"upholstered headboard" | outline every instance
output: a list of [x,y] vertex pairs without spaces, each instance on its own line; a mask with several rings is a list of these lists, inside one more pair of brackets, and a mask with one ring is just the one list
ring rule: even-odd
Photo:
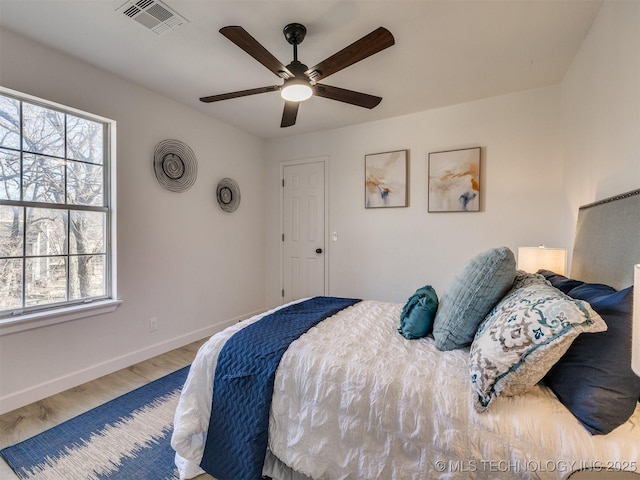
[[625,288],[633,284],[633,265],[640,262],[640,189],[582,206],[579,210],[571,266],[571,277],[588,282],[608,284],[617,289]]

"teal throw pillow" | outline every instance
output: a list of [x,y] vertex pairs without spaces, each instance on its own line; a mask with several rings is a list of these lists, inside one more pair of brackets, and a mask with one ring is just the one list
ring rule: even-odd
[[513,253],[508,247],[499,247],[481,253],[472,259],[454,279],[450,287],[440,300],[440,305],[434,323],[433,334],[437,348],[443,351],[452,350],[470,345],[480,324],[484,318],[509,290],[512,286],[516,275],[516,261]]
[[438,299],[435,290],[430,286],[424,286],[416,291],[408,300],[403,309],[400,318],[400,325],[397,331],[408,339],[415,339],[423,337],[430,333],[433,327],[433,323],[438,306]]

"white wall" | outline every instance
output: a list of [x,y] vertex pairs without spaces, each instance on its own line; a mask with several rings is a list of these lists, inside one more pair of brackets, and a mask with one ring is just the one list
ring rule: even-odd
[[[228,323],[264,308],[263,183],[264,164],[262,157],[263,141],[136,85],[2,29],[0,39],[3,46],[0,61],[0,82],[3,86],[113,119],[117,121],[118,253],[119,297],[125,301],[115,312],[0,337],[0,411],[5,411],[205,336]],[[163,189],[156,182],[152,165],[154,145],[166,138],[178,139],[190,145],[198,159],[198,179],[189,191],[177,194]],[[241,187],[242,203],[234,214],[222,213],[214,199],[217,181],[227,176],[234,177]],[[158,318],[158,331],[150,334],[148,324],[150,317]]]
[[[330,156],[330,231],[339,233],[339,242],[326,246],[330,257],[328,294],[403,301],[419,286],[431,283],[441,295],[453,276],[473,253],[498,245],[517,246],[542,244],[572,248],[578,206],[640,187],[640,3],[634,0],[605,2],[562,84],[337,130],[268,141],[268,184],[277,185],[279,162],[325,155]],[[478,145],[482,147],[483,213],[427,214],[427,152]],[[407,209],[365,210],[363,204],[364,154],[409,148],[411,204]],[[280,302],[281,277],[279,249],[279,191],[267,190],[267,303],[272,306]]]
[[[268,165],[266,183],[278,186],[280,162],[327,155],[330,159],[330,181],[329,231],[338,233],[339,242],[330,242],[326,247],[329,257],[329,294],[395,301],[403,301],[419,287],[431,283],[440,296],[454,275],[472,255],[492,247],[506,245],[516,251],[518,246],[543,244],[564,248],[558,203],[561,198],[562,180],[560,86],[547,87],[336,130],[271,140],[267,143]],[[482,213],[427,213],[427,169],[429,152],[475,146],[482,146],[481,169]],[[410,204],[408,208],[364,209],[364,154],[408,148],[410,160]],[[266,191],[267,303],[274,306],[281,301],[280,238],[280,189],[271,188]]]
[[579,206],[620,193],[640,188],[640,1],[624,1],[606,2],[602,7],[562,84],[564,188],[565,204],[566,242],[571,245]]

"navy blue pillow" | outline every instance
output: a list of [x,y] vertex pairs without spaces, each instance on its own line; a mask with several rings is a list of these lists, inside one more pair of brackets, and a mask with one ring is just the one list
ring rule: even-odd
[[573,289],[585,283],[579,280],[567,278],[567,277],[548,270],[541,269],[536,273],[543,275],[545,279],[552,283],[550,284],[562,292],[566,294]]
[[562,358],[554,365],[545,378],[545,382],[554,392],[559,399],[585,427],[592,434],[607,434],[628,420],[634,411],[640,396],[640,379],[631,369],[633,287],[618,291],[607,285],[585,283],[569,291],[569,297],[588,301],[592,307],[607,323],[608,328],[605,332],[579,335]]

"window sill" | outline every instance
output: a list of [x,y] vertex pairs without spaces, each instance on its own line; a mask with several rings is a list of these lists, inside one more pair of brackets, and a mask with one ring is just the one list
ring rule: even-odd
[[16,318],[11,318],[0,320],[0,336],[16,333],[42,327],[88,317],[113,312],[122,302],[122,300],[106,300],[92,303],[63,308],[52,311],[41,312],[23,315]]

